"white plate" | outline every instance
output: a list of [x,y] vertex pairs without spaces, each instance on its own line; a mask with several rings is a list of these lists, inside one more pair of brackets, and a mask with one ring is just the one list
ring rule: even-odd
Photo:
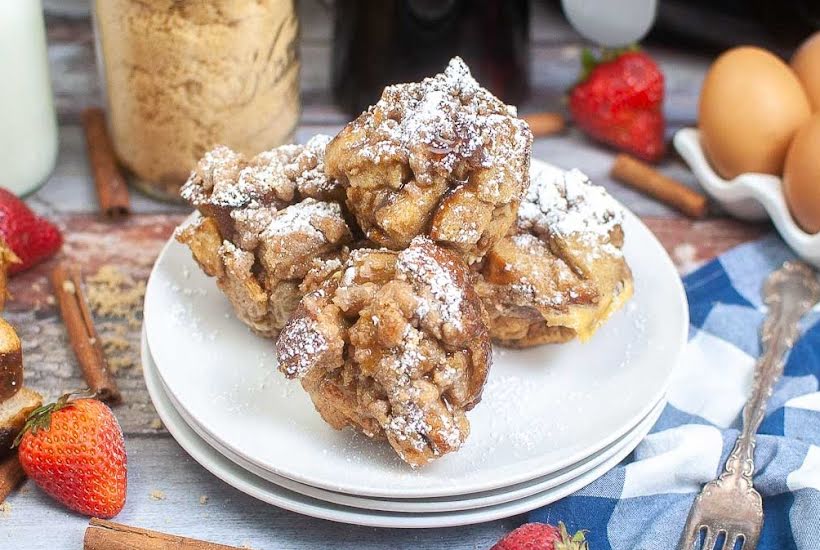
[[705,156],[700,143],[699,131],[693,128],[683,128],[674,135],[674,145],[704,189],[727,211],[734,216],[743,220],[760,221],[770,218],[781,236],[795,252],[805,260],[820,268],[820,234],[808,234],[799,227],[791,215],[785,200],[781,178],[772,175],[756,173],[744,173],[729,181],[724,179],[714,171]]
[[[168,392],[160,380],[163,393],[179,415],[194,432],[208,444],[237,465],[266,480],[292,491],[327,502],[364,509],[411,513],[422,512],[447,512],[485,507],[513,501],[551,489],[569,481],[595,468],[626,449],[635,447],[656,422],[666,404],[666,398],[662,399],[636,427],[622,438],[585,460],[550,475],[520,484],[491,491],[446,498],[442,497],[425,499],[400,499],[396,500],[362,497],[329,491],[302,484],[259,468],[233,453],[214,440],[191,419]],[[156,369],[154,361],[150,354],[143,331],[142,363],[150,365],[153,373]]]
[[[480,492],[517,484],[553,473],[586,459],[631,431],[663,397],[688,333],[688,312],[683,287],[674,266],[652,233],[633,215],[627,211],[625,253],[635,276],[635,297],[586,344],[574,343],[519,351],[497,350],[482,403],[469,415],[472,433],[462,449],[414,472],[401,462],[388,446],[348,431],[334,431],[322,421],[298,383],[285,380],[276,370],[273,342],[255,336],[233,316],[229,303],[195,264],[186,248],[172,240],[163,250],[149,280],[145,302],[145,327],[161,378],[182,409],[215,441],[257,467],[307,485],[357,495],[390,498],[428,498]],[[533,160],[533,177],[552,167]]]
[[[645,435],[644,431],[635,433],[629,444],[596,468],[566,483],[543,492],[511,502],[477,509],[456,511],[448,513],[404,513],[362,509],[321,501],[287,489],[253,474],[237,465],[210,446],[193,430],[177,412],[164,390],[154,362],[144,343],[143,348],[143,370],[147,388],[160,418],[173,437],[192,458],[217,477],[237,489],[264,502],[299,513],[327,520],[374,527],[397,528],[434,528],[473,524],[500,519],[522,513],[553,502],[582,488],[604,474],[626,457]],[[646,427],[647,432],[657,418],[652,418]]]

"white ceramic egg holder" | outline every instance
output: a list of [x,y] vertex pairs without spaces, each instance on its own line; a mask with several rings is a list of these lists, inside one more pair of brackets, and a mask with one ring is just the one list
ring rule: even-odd
[[783,194],[781,178],[772,175],[757,173],[744,173],[729,181],[722,178],[712,169],[701,148],[698,129],[684,128],[675,133],[674,145],[704,189],[728,212],[737,218],[750,221],[759,221],[770,218],[786,243],[802,258],[820,269],[820,233],[808,234],[799,227],[790,213]]

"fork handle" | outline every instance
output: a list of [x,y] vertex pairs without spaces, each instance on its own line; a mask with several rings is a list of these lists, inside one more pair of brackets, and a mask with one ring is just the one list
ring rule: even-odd
[[722,478],[745,483],[751,488],[754,469],[754,450],[757,431],[764,416],[767,402],[783,370],[787,354],[793,346],[799,334],[799,321],[820,298],[820,286],[812,269],[803,263],[787,262],[782,268],[770,276],[764,285],[763,300],[770,307],[761,331],[761,345],[763,352],[755,366],[752,392],[743,409],[743,425],[733,450],[727,460]]

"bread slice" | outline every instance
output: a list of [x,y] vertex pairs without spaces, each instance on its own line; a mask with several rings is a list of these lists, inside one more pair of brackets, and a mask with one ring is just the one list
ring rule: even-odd
[[10,248],[2,237],[0,237],[0,311],[3,311],[6,301],[10,296],[7,288],[10,268],[15,264],[21,263],[20,259]]
[[36,392],[28,388],[21,388],[14,396],[4,401],[0,402],[0,458],[9,453],[12,445],[17,435],[24,426],[27,418],[31,412],[42,405],[42,397]]
[[0,403],[12,397],[22,388],[23,380],[23,367],[21,343],[19,338],[11,325],[0,317]]

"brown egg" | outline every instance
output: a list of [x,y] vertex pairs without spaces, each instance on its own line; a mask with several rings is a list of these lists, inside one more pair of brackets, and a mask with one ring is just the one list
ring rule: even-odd
[[706,76],[700,96],[699,119],[702,146],[714,169],[727,180],[745,172],[757,172],[780,175],[789,144],[795,132],[811,116],[810,103],[796,75],[784,62],[768,51],[753,47],[738,47],[725,52],[711,66]]
[[806,92],[814,112],[820,111],[820,30],[804,41],[795,53],[790,63],[792,68],[800,80]]
[[796,134],[788,151],[785,163],[783,179],[785,197],[790,210],[797,223],[805,231],[812,234],[820,232],[820,113],[810,119]]

